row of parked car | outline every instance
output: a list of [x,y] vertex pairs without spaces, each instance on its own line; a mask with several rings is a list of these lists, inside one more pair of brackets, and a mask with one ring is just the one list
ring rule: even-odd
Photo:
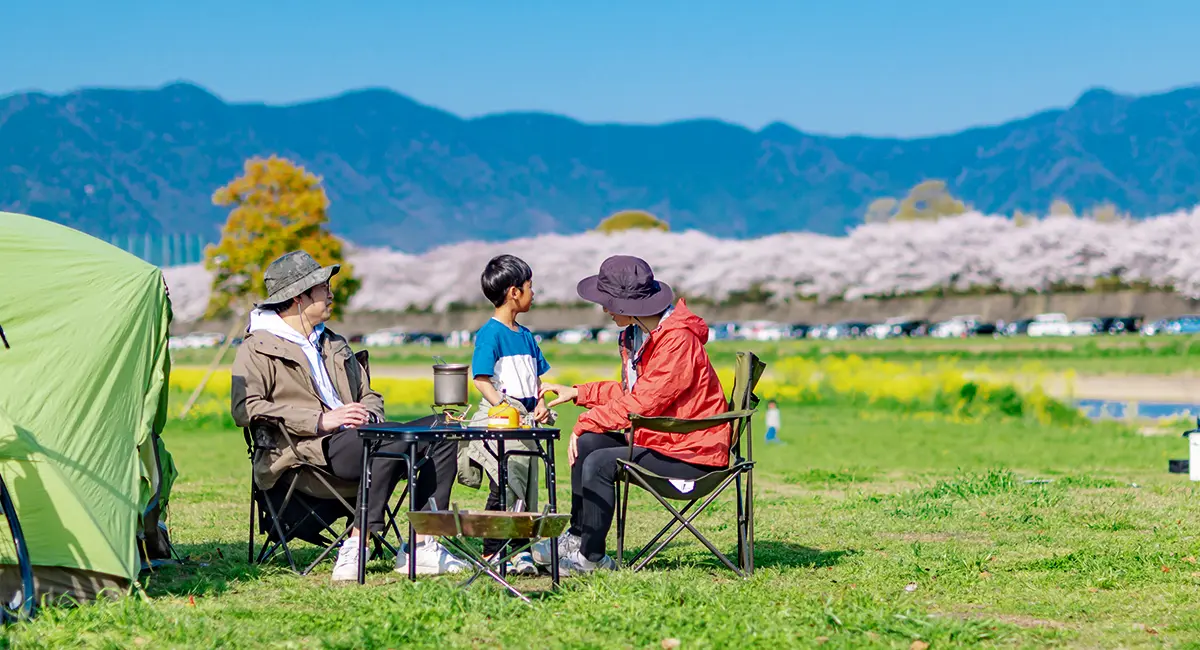
[[[388,328],[350,339],[352,343],[360,343],[368,347],[386,347],[402,345],[422,345],[427,347],[434,344],[446,344],[452,347],[467,345],[471,341],[472,333],[467,330],[462,330],[445,333],[408,331],[403,328]],[[615,340],[619,332],[615,327],[601,328],[539,329],[532,332],[538,342],[556,342],[568,344],[577,344],[589,341],[607,342]]]
[[[808,326],[802,335],[797,332],[792,338],[802,337],[820,339],[872,338],[879,339],[909,337],[958,338],[981,336],[1075,337],[1080,336],[1138,334],[1149,336],[1167,334],[1189,334],[1200,333],[1200,316],[1185,316],[1146,322],[1143,316],[1113,316],[1070,319],[1063,313],[1046,313],[1034,317],[1009,321],[989,321],[975,315],[956,316],[948,320],[933,322],[925,319],[895,318],[879,323],[844,321],[832,324]],[[801,327],[793,325],[793,332]]]
[[[1180,334],[1200,334],[1200,315],[1191,315],[1145,322],[1143,316],[1118,316],[1072,319],[1061,313],[1046,313],[1035,317],[1010,321],[988,321],[977,315],[964,315],[938,322],[904,317],[892,318],[881,323],[847,320],[829,324],[779,323],[765,320],[716,323],[710,326],[710,340],[739,340],[764,342],[803,339],[833,340],[869,338],[880,339],[916,337],[946,338],[1019,336],[1048,337],[1138,334],[1146,336]],[[352,338],[350,342],[370,347],[447,344],[456,347],[470,344],[471,332],[464,330],[447,333],[407,330],[403,328],[388,328]],[[602,328],[541,329],[533,332],[537,341],[576,344],[593,341],[603,343],[615,341],[618,329],[610,326]],[[224,335],[200,332],[170,339],[171,349],[206,348],[223,344]]]

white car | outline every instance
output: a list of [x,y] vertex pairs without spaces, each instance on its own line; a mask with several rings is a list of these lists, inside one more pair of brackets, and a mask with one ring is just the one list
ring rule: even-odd
[[882,323],[873,325],[867,329],[867,336],[879,339],[886,339],[893,335],[893,329],[897,326],[913,321],[907,317],[895,317],[888,319]]
[[[612,343],[617,341],[621,331],[621,328],[613,326],[609,326],[599,331],[596,335],[595,339],[597,343]],[[712,331],[710,327],[710,340]]]
[[936,338],[959,338],[970,335],[974,332],[977,325],[982,322],[982,317],[977,315],[958,315],[946,321],[935,324],[931,330],[930,335]]
[[369,347],[386,347],[402,345],[405,343],[407,337],[406,330],[402,328],[388,328],[365,335],[363,339],[363,345]]
[[1068,323],[1069,336],[1092,336],[1096,334],[1100,331],[1101,323],[1099,319],[1091,318],[1083,318]]
[[223,343],[225,339],[224,335],[217,333],[196,332],[170,341],[168,342],[169,349],[187,349],[210,348],[215,347]]
[[1065,314],[1061,313],[1047,313],[1036,316],[1033,322],[1029,324],[1027,331],[1027,335],[1031,337],[1054,336],[1070,336],[1072,333],[1071,323]]
[[574,345],[582,343],[591,339],[591,332],[589,329],[580,328],[576,329],[571,329],[560,332],[555,338],[558,343]]
[[789,328],[771,321],[752,321],[743,324],[739,327],[743,340],[764,342],[769,341],[781,341],[789,336]]
[[1166,319],[1159,319],[1159,320],[1143,325],[1139,333],[1144,336],[1152,336],[1164,333],[1169,325],[1169,321]]

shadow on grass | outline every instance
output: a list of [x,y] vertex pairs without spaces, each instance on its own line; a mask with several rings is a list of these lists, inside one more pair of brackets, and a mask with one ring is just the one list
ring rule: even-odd
[[837,565],[845,557],[857,555],[858,551],[853,549],[837,550],[824,550],[792,543],[772,540],[762,540],[755,543],[755,568],[824,568]]
[[[246,542],[187,544],[176,544],[175,548],[182,561],[142,572],[139,579],[147,595],[153,598],[177,596],[212,596],[224,594],[238,585],[278,577],[328,579],[337,553],[336,549],[329,554],[305,577],[298,574],[317,558],[323,548],[300,541],[291,541],[289,545],[296,568],[292,570],[282,549],[277,550],[264,564],[249,563]],[[367,567],[368,578],[376,574],[392,574],[394,566],[394,556],[377,546]],[[255,550],[256,555],[260,550],[263,538],[259,537]]]
[[[194,595],[199,596],[217,595],[227,592],[234,583],[253,581],[282,572],[291,573],[281,551],[277,560],[265,565],[255,565],[247,562],[247,548],[245,544],[226,544],[206,543],[202,544],[175,544],[175,550],[182,560],[177,563],[164,565],[141,573],[139,580],[149,597],[180,596]],[[297,563],[302,558],[315,558],[318,550],[309,553],[305,550],[296,554]]]
[[[243,543],[230,543],[176,544],[175,548],[182,561],[142,572],[139,579],[149,597],[218,595],[229,591],[233,585],[281,575],[300,577],[298,572],[292,570],[281,548],[264,564],[248,563],[247,545]],[[322,548],[300,541],[291,541],[289,545],[297,570],[304,570],[320,553]],[[329,574],[336,550],[313,569],[309,576]],[[378,570],[374,562],[368,566],[368,574]],[[379,557],[389,557],[376,552]],[[255,546],[256,554],[260,547]]]
[[[792,543],[772,540],[760,540],[755,543],[754,563],[755,569],[770,568],[824,568],[836,565],[845,557],[855,555],[859,552],[853,549],[839,550],[824,550]],[[648,569],[665,570],[689,567],[729,571],[727,567],[715,556],[697,542],[693,541],[688,552],[666,557],[658,555],[645,567]],[[731,561],[736,562],[736,548],[721,549]],[[633,559],[639,549],[625,552],[626,567],[629,560]],[[675,542],[670,546],[677,546],[680,542]]]

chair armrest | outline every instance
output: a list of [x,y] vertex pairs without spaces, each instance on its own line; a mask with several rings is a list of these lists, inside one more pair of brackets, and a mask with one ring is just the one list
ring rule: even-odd
[[276,417],[259,415],[252,418],[247,428],[251,431],[255,447],[262,449],[271,449],[276,448],[273,441],[267,438],[260,437],[258,434],[260,427],[269,427],[274,429],[283,436],[284,439],[295,454],[299,457],[299,453],[292,437],[288,432],[286,427],[281,419]]
[[751,417],[755,413],[755,409],[749,409],[727,412],[722,414],[698,418],[646,417],[635,414],[629,414],[629,418],[634,427],[647,428],[656,431],[668,433],[685,434],[731,422]]

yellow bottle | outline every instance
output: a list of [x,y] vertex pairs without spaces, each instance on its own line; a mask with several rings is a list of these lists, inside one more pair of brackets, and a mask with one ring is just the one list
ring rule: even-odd
[[506,401],[501,403],[488,409],[487,417],[488,415],[487,426],[490,429],[514,429],[520,427],[520,415],[516,408],[510,405]]

